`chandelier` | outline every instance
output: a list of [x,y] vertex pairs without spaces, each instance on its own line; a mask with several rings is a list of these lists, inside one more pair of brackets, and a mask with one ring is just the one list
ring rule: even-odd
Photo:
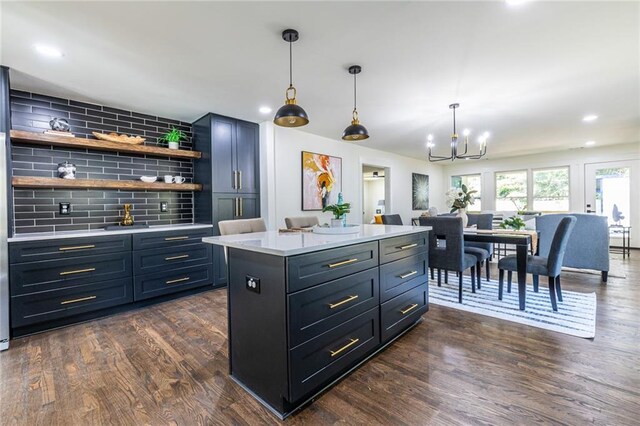
[[468,154],[468,141],[470,133],[468,129],[463,130],[464,142],[464,151],[460,153],[458,143],[458,135],[456,131],[456,118],[455,116],[456,110],[459,106],[459,103],[455,103],[448,106],[453,110],[453,133],[451,137],[451,156],[436,156],[432,155],[432,149],[435,145],[433,141],[433,135],[429,134],[427,138],[428,156],[428,160],[431,162],[436,162],[449,160],[453,161],[456,159],[480,159],[486,154],[487,140],[489,136],[489,132],[484,132],[478,139],[479,144],[480,146],[478,154]]

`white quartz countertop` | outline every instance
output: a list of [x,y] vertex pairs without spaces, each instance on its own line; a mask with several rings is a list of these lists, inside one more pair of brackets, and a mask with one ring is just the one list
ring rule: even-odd
[[256,252],[281,256],[290,256],[371,241],[429,231],[431,227],[421,227],[390,225],[360,225],[360,232],[352,234],[345,234],[333,235],[308,232],[300,233],[281,233],[277,231],[271,231],[202,238],[202,242]]
[[180,224],[176,225],[167,225],[151,226],[147,228],[126,228],[108,231],[99,229],[76,231],[54,232],[32,233],[14,235],[13,237],[8,238],[8,242],[20,242],[44,240],[67,238],[89,237],[111,235],[115,235],[141,233],[168,231],[191,230],[197,229],[212,228],[212,224]]

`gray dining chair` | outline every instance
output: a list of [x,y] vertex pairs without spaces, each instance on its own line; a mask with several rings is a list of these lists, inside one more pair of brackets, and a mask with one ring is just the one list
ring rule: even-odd
[[266,231],[266,226],[264,220],[261,218],[254,218],[252,219],[244,219],[220,221],[218,224],[220,232],[220,235],[230,235],[257,232],[262,232]]
[[305,228],[314,226],[319,225],[319,220],[317,216],[302,216],[298,217],[285,217],[285,224],[287,229],[298,228]]
[[[462,303],[463,284],[463,273],[466,269],[470,269],[471,274],[472,292],[475,293],[475,266],[477,261],[475,256],[464,252],[464,247],[462,219],[458,217],[420,217],[419,222],[421,226],[429,226],[433,228],[429,235],[429,266],[437,269],[438,279],[438,286],[441,286],[441,270],[458,272],[459,284],[458,298],[460,303]],[[444,239],[444,245],[438,243],[440,239]]]
[[[534,291],[538,292],[538,278],[540,275],[549,277],[549,293],[553,310],[558,311],[556,296],[558,301],[562,302],[562,297],[560,276],[565,252],[567,247],[570,235],[576,222],[576,217],[572,216],[567,216],[562,219],[556,228],[549,252],[547,257],[537,256],[529,256],[527,264],[527,273],[533,274]],[[508,278],[508,290],[510,293],[512,274],[513,271],[517,271],[517,260],[515,255],[510,255],[500,259],[498,263],[499,273],[499,300],[502,300],[503,291],[504,275],[505,270],[509,271]]]
[[382,222],[383,224],[388,225],[403,225],[403,223],[400,215],[398,214],[393,214],[389,215],[383,215],[381,216]]
[[[465,242],[465,250],[471,254],[476,254],[476,257],[483,257],[480,261],[485,263],[486,280],[490,282],[490,267],[489,263],[493,256],[493,243],[471,242]],[[468,214],[468,226],[476,225],[476,229],[487,230],[493,229],[493,214],[487,213],[481,213],[479,214]],[[470,250],[472,248],[478,248],[489,253],[486,258],[483,253],[477,254]],[[479,276],[481,274],[477,271]],[[480,284],[478,286],[480,289]]]

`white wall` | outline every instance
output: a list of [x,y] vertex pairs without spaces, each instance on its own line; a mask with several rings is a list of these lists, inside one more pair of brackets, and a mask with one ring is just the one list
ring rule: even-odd
[[328,222],[332,214],[315,211],[301,211],[301,151],[316,152],[341,157],[343,171],[342,189],[344,200],[352,203],[352,213],[347,216],[350,223],[361,223],[363,191],[362,164],[370,164],[389,168],[389,172],[385,177],[390,187],[386,193],[387,207],[386,214],[396,213],[401,215],[404,223],[409,225],[411,218],[419,215],[420,211],[412,211],[411,199],[412,181],[412,172],[430,175],[430,203],[443,211],[445,188],[441,166],[428,163],[423,151],[414,159],[366,147],[366,141],[354,143],[317,136],[299,130],[278,127],[269,122],[265,122],[260,125],[261,129],[261,211],[269,229],[276,229],[284,227],[284,218],[288,216],[318,215],[322,222]]
[[[450,176],[478,173],[482,173],[482,202],[483,210],[495,210],[495,183],[494,178],[495,172],[514,170],[527,170],[559,166],[570,166],[570,211],[579,212],[585,212],[585,165],[592,163],[609,162],[627,160],[640,160],[640,143],[632,143],[571,150],[560,150],[553,152],[541,154],[468,162],[460,161],[444,167],[444,178],[447,185],[450,185]],[[632,209],[634,214],[632,220],[632,246],[638,246],[640,242],[640,207],[638,203],[640,191],[640,170],[632,170],[632,208],[634,204],[638,207]],[[634,193],[634,181],[636,189]]]
[[364,194],[363,199],[364,204],[363,209],[364,214],[363,219],[363,223],[369,223],[373,218],[376,213],[376,209],[381,209],[383,214],[385,213],[384,206],[378,206],[378,202],[385,199],[385,178],[376,178],[378,179],[365,180],[363,183],[363,190]]

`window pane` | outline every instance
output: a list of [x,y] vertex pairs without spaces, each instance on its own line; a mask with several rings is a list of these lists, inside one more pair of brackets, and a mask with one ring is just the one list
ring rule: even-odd
[[502,172],[497,172],[495,176],[496,180],[496,210],[501,211],[519,211],[526,210],[527,206],[527,171]]
[[533,170],[533,210],[549,212],[556,212],[560,211],[564,212],[569,211],[569,167],[562,167],[564,168],[537,170]]
[[460,188],[463,184],[466,185],[469,191],[474,190],[478,193],[473,194],[475,198],[474,203],[468,206],[467,210],[473,212],[477,212],[481,211],[482,206],[481,197],[481,174],[472,174],[474,175],[469,175],[451,176],[451,186],[454,188]]

